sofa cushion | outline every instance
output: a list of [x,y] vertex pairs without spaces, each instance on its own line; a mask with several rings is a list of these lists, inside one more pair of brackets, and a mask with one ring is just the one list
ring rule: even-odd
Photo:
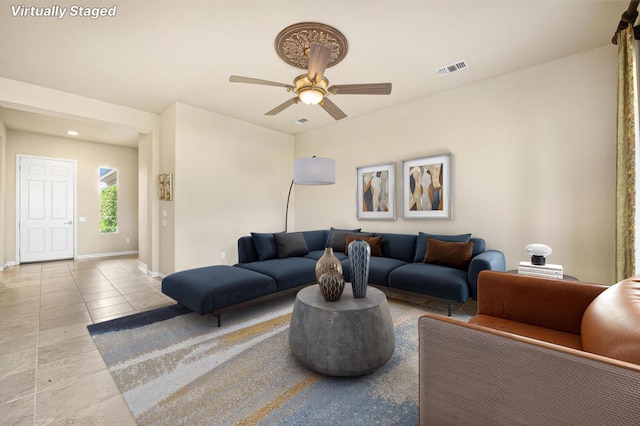
[[362,240],[367,242],[370,246],[371,252],[371,256],[382,257],[382,236],[374,236],[368,237],[361,234],[347,234],[346,237],[344,254],[348,254],[348,247],[350,243],[356,240]]
[[291,257],[284,259],[274,259],[257,262],[246,263],[235,265],[238,267],[258,272],[273,278],[276,282],[278,292],[284,290],[302,285],[316,282],[315,271],[315,260],[303,257]]
[[305,256],[309,251],[306,241],[302,233],[283,233],[274,235],[275,244],[277,249],[278,258],[282,259],[290,257],[298,257]]
[[346,237],[346,233],[359,233],[361,230],[361,228],[351,229],[338,229],[331,227],[328,233],[325,245],[325,247],[332,247],[336,253],[336,251],[343,252],[344,250],[344,246],[338,246],[336,249],[336,244],[344,244]]
[[389,287],[444,299],[453,300],[462,303],[466,302],[469,298],[469,290],[467,280],[467,272],[461,270],[439,265],[421,263],[409,263],[392,270],[389,275]]
[[427,247],[424,262],[427,263],[441,265],[463,270],[467,270],[472,257],[474,241],[464,242],[455,242],[443,241],[433,238],[427,237]]
[[636,364],[640,364],[640,275],[615,284],[604,291],[594,299],[584,312],[581,325],[582,346],[585,351]]
[[[390,273],[397,268],[407,264],[407,262],[393,258],[383,257],[371,257],[369,264],[369,283],[384,286],[388,286],[389,278]],[[341,262],[343,269],[343,276],[345,277],[345,281],[351,281],[351,275],[350,264],[348,259]]]
[[[307,258],[312,259],[316,261],[320,259],[324,253],[324,249],[320,250],[317,250],[311,251],[306,255],[303,257]],[[348,259],[347,255],[343,253],[337,253],[333,252],[334,256],[340,261]]]
[[301,231],[306,241],[308,248],[310,252],[318,250],[324,250],[328,231],[324,230],[316,230],[312,231]]
[[257,233],[251,232],[251,237],[256,249],[258,256],[259,260],[266,260],[276,258],[278,255],[277,249],[273,233]]
[[412,262],[415,254],[416,235],[406,234],[384,233],[379,233],[375,234],[383,236],[382,247],[382,257],[392,258],[406,262]]
[[442,241],[457,242],[469,242],[472,234],[446,235],[442,235],[430,234],[419,232],[416,242],[414,262],[423,262],[426,254],[427,246],[427,238],[434,238]]
[[270,294],[276,292],[276,284],[272,277],[252,271],[226,265],[216,265],[208,267],[198,268],[173,273],[164,278],[162,282],[162,292],[177,301],[182,305],[200,314],[211,313],[216,310]]

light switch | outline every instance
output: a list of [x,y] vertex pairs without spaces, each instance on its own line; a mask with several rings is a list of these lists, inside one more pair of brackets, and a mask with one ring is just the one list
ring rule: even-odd
[[162,215],[163,217],[167,217],[168,213],[166,209],[164,210],[162,210]]
[[79,217],[79,222],[83,223],[86,222],[86,217]]
[[167,227],[168,221],[165,219],[162,220],[162,225],[163,227]]

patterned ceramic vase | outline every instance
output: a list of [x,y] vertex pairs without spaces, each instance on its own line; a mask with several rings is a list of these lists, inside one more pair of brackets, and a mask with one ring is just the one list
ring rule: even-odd
[[315,272],[316,280],[319,282],[321,276],[325,273],[331,270],[336,270],[341,276],[343,272],[341,263],[333,253],[333,247],[326,247],[323,255],[317,262],[315,268]]
[[366,294],[369,275],[369,265],[371,250],[369,243],[362,240],[355,240],[348,245],[348,253],[351,272],[351,280],[354,298],[364,298]]
[[321,275],[319,279],[319,284],[321,292],[325,300],[330,302],[334,302],[339,300],[343,292],[345,286],[345,282],[343,277],[341,273],[339,273],[334,269],[332,269],[327,272]]

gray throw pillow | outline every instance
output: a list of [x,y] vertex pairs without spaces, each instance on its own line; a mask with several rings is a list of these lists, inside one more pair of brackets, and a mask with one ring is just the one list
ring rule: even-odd
[[[340,233],[342,236],[342,238],[346,238],[346,234],[349,233],[359,233],[361,230],[361,228],[351,229],[339,229],[332,227],[331,227],[328,233],[325,245],[325,247],[333,247],[331,243],[332,239],[334,238],[333,234],[336,232]],[[335,249],[334,247],[334,251],[335,253]]]
[[302,233],[284,233],[273,235],[277,249],[278,258],[299,257],[304,256],[309,253],[308,247]]

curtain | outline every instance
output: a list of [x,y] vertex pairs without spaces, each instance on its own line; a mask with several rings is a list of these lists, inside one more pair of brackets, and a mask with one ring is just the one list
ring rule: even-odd
[[619,32],[618,39],[618,103],[617,116],[616,193],[617,202],[616,215],[616,280],[619,281],[635,275],[635,196],[636,168],[635,153],[636,149],[635,122],[635,75],[633,53],[634,34],[632,24],[624,30]]

